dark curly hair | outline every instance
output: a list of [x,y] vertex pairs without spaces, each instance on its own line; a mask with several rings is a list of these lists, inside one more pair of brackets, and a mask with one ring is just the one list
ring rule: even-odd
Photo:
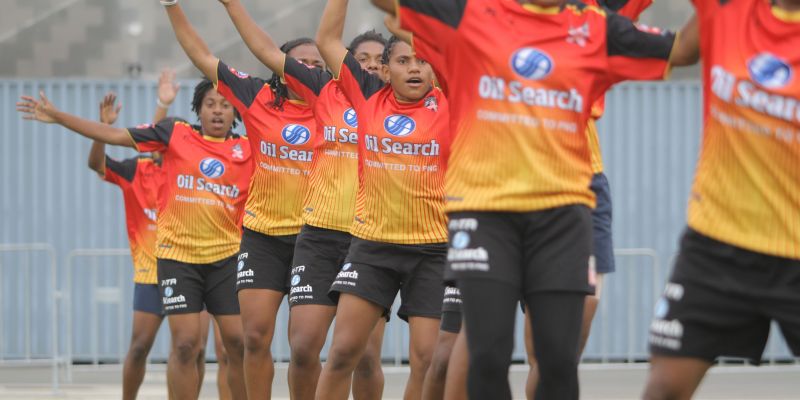
[[373,29],[361,34],[352,39],[348,49],[351,53],[355,53],[356,49],[362,44],[366,42],[375,42],[380,44],[385,47],[387,43],[386,38],[380,33]]
[[[280,75],[273,73],[268,83],[274,94],[275,99],[272,104],[272,107],[276,109],[281,109],[284,103],[288,98],[288,89],[281,79]],[[302,45],[316,45],[315,41],[311,38],[303,37],[286,42],[279,48],[284,54],[288,54],[293,49]]]
[[396,36],[392,35],[386,43],[382,57],[382,64],[389,64],[390,57],[393,50],[394,46],[402,41]]
[[[200,112],[202,105],[205,96],[209,91],[214,89],[214,85],[208,78],[203,78],[195,87],[192,102],[192,110],[197,116],[199,120],[200,116]],[[237,121],[241,120],[241,117],[236,109],[234,107],[234,112],[235,118],[231,127],[234,128],[238,125]]]

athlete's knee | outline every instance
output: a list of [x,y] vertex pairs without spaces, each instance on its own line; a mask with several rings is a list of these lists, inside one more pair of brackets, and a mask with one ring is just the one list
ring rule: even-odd
[[496,376],[494,375],[505,377],[507,376],[511,360],[505,357],[494,349],[486,347],[482,347],[477,349],[470,349],[469,362],[471,375],[478,374],[483,377]]
[[145,362],[151,348],[150,344],[144,341],[136,340],[132,341],[132,342],[128,352],[128,356],[131,361],[135,363],[143,363]]
[[538,362],[538,369],[542,380],[555,379],[559,381],[568,380],[577,375],[577,371],[579,360],[571,353],[564,354],[556,354]]
[[432,375],[437,381],[442,381],[446,378],[448,367],[449,360],[451,351],[436,351],[432,359],[430,364],[428,373]]
[[691,398],[691,393],[685,393],[687,390],[677,383],[661,374],[655,374],[651,372],[642,398],[646,400],[675,400]]
[[201,350],[198,341],[193,339],[187,338],[188,339],[175,338],[173,341],[172,350],[177,361],[181,364],[188,364],[196,362],[198,355]]
[[352,341],[339,342],[335,342],[331,348],[327,363],[335,370],[353,370],[359,361],[358,358],[362,352],[362,345],[359,344]]
[[424,375],[431,364],[433,356],[431,349],[414,349],[414,359],[413,357],[414,362],[410,366],[413,373],[418,373]]
[[[249,353],[269,353],[270,350],[266,332],[265,330],[250,328],[252,329],[246,329],[243,334],[243,345],[241,338],[239,341],[239,346],[243,346],[243,350]],[[225,341],[226,349],[229,354],[229,358],[231,355],[231,346],[230,339],[226,338]]]
[[321,346],[319,346],[318,341],[308,337],[299,335],[293,335],[290,337],[291,359],[292,364],[299,368],[307,368],[319,364],[320,360],[319,356],[321,351]]
[[237,335],[229,335],[223,339],[223,346],[222,357],[226,362],[231,359],[241,359],[245,351],[246,347],[246,339],[241,336]]
[[368,352],[363,355],[359,361],[355,369],[354,373],[359,376],[365,378],[381,375],[382,371],[380,356],[379,354],[374,354]]

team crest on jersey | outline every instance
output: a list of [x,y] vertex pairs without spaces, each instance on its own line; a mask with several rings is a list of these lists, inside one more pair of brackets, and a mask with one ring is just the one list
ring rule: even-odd
[[288,143],[295,146],[302,145],[308,142],[310,138],[311,134],[310,130],[306,127],[302,125],[298,124],[289,124],[284,127],[281,134],[283,139]]
[[417,123],[410,117],[398,114],[394,114],[385,118],[384,123],[384,128],[386,132],[394,136],[403,137],[407,136],[414,132]]
[[425,99],[424,103],[424,107],[429,110],[436,112],[438,111],[438,102],[435,96],[430,96]]
[[225,173],[225,168],[224,164],[220,161],[214,158],[206,158],[201,161],[199,168],[201,173],[207,177],[212,179],[221,177]]
[[577,45],[581,47],[585,47],[589,39],[590,35],[590,30],[588,22],[578,27],[572,27],[571,25],[568,31],[567,43],[573,44]]
[[244,157],[243,150],[240,144],[235,144],[232,149],[232,158],[237,159],[243,159]]
[[793,75],[793,71],[790,65],[781,59],[770,53],[764,52],[750,59],[747,66],[751,79],[763,87],[769,89],[779,89],[786,86],[792,79]]
[[243,79],[249,78],[249,74],[246,73],[241,71],[237,71],[235,68],[231,67],[229,67],[229,71],[233,74],[237,76],[238,78]]
[[156,209],[144,208],[143,211],[147,218],[152,221],[156,221],[157,217],[157,213]]
[[518,50],[512,54],[510,62],[512,68],[514,72],[525,79],[534,80],[540,80],[549,76],[555,67],[553,59],[545,52],[535,48],[526,47]]
[[357,114],[353,108],[349,108],[344,112],[343,117],[343,119],[346,124],[353,128],[357,128],[358,126]]

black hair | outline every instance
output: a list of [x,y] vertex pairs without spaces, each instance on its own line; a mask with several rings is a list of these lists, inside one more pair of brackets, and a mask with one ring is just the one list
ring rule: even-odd
[[392,52],[395,45],[402,41],[396,36],[392,35],[386,43],[382,57],[382,64],[389,64],[390,57]]
[[375,42],[380,44],[385,47],[387,43],[386,38],[380,33],[373,29],[361,34],[352,39],[348,49],[351,53],[355,53],[356,49],[362,44],[366,42]]
[[[214,89],[214,84],[207,78],[203,78],[195,87],[192,102],[192,110],[197,116],[199,120],[200,116],[200,111],[202,107],[203,101],[206,95],[209,91]],[[234,115],[235,117],[231,127],[234,128],[238,125],[237,121],[242,119],[241,118],[237,110],[234,107]]]
[[[281,80],[281,76],[274,72],[268,82],[269,85],[274,94],[275,99],[272,104],[272,108],[281,109],[284,103],[288,98],[288,89],[285,84]],[[302,45],[317,45],[313,39],[305,37],[301,37],[287,42],[282,45],[280,49],[284,54],[288,54],[293,49]]]

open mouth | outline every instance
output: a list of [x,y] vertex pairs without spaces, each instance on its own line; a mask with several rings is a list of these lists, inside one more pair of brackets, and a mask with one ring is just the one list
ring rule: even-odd
[[407,80],[406,81],[407,85],[412,88],[418,88],[422,86],[424,82],[421,78],[414,77]]
[[223,119],[219,117],[214,117],[216,118],[212,118],[211,123],[214,128],[221,129],[224,127],[224,121]]

